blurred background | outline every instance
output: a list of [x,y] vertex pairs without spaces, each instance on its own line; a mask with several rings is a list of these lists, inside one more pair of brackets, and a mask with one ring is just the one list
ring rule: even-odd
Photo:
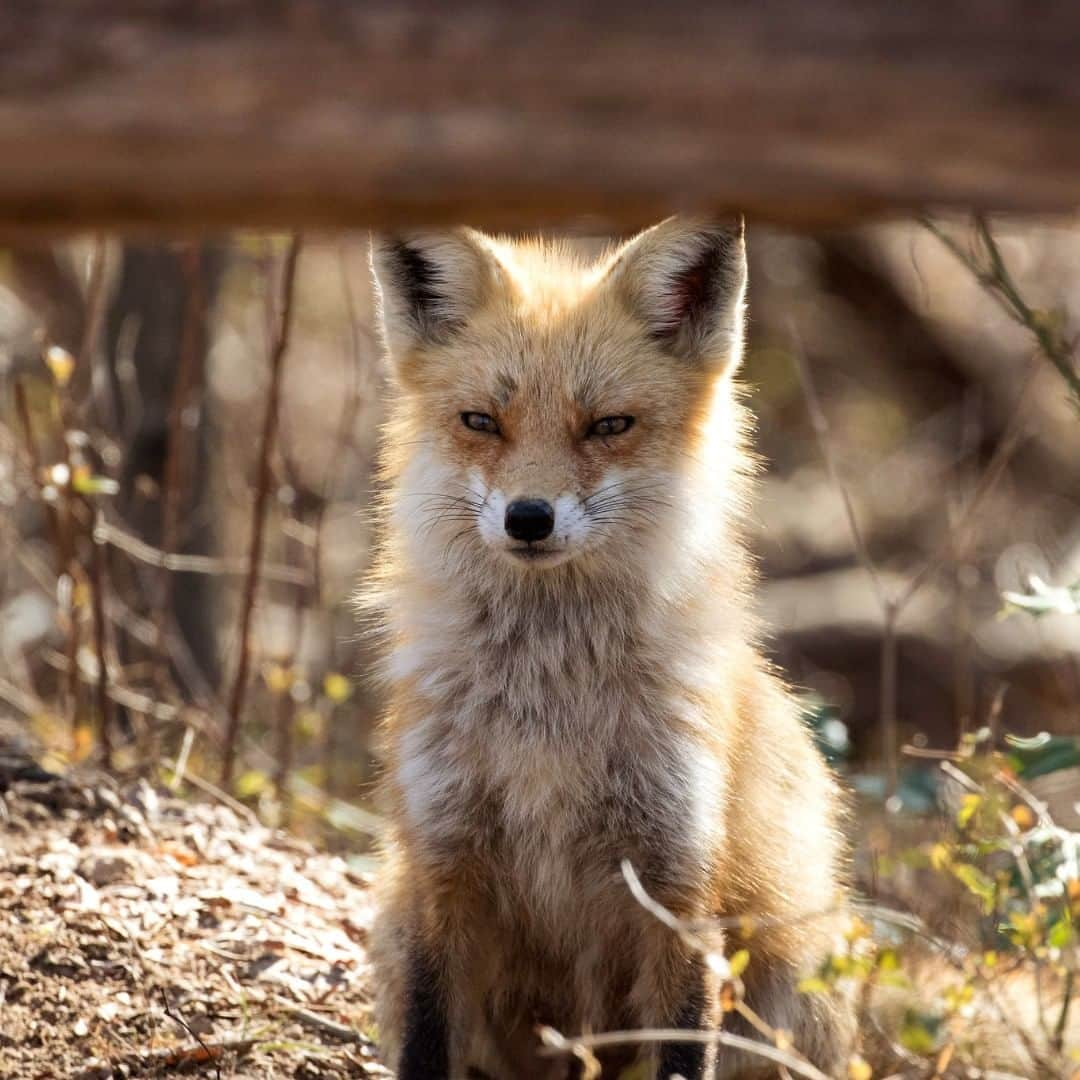
[[[58,770],[85,761],[222,786],[275,821],[355,853],[370,843],[378,693],[368,679],[372,653],[351,612],[350,597],[371,556],[374,460],[384,397],[363,234],[239,235],[197,242],[122,241],[112,236],[8,247],[0,255],[0,727],[3,744],[28,750]],[[770,653],[801,691],[826,747],[872,799],[920,800],[920,758],[898,752],[954,748],[966,734],[1078,734],[1080,620],[1069,615],[1069,584],[1080,578],[1080,425],[1068,386],[1036,339],[1067,347],[1066,328],[1080,323],[1080,233],[1072,226],[993,221],[994,245],[1022,311],[986,270],[992,253],[968,220],[809,233],[749,227],[751,266],[749,345],[744,374],[763,466],[750,524]],[[1077,824],[1071,797],[1054,809],[1059,825]],[[1066,769],[1061,790],[1076,790]]]
[[852,790],[853,921],[831,957],[799,984],[800,993],[858,992],[861,1032],[845,1077],[1076,1079],[1080,1050],[1080,670],[1080,224],[1079,7],[1074,0],[705,4],[428,2],[424,0],[87,0],[0,4],[0,853],[0,1075],[104,1077],[203,1066],[261,1080],[379,1076],[367,939],[376,843],[379,699],[369,641],[350,600],[371,559],[378,436],[385,403],[363,228],[471,222],[490,229],[563,227],[589,249],[675,211],[746,212],[751,266],[746,385],[762,467],[749,521],[766,649],[800,694],[821,747]]

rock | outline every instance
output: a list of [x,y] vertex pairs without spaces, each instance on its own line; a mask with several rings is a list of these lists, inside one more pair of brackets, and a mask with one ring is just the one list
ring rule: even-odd
[[89,853],[79,862],[78,873],[93,885],[98,888],[124,881],[129,881],[135,878],[139,861],[134,853],[123,848],[114,848]]
[[30,965],[32,969],[52,975],[56,975],[74,979],[85,978],[89,972],[88,965],[81,955],[73,951],[60,948],[45,947],[31,958]]

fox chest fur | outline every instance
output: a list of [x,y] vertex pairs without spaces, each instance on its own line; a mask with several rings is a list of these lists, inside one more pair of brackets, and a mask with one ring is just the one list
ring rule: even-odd
[[474,605],[467,619],[451,621],[444,634],[427,634],[428,641],[400,645],[390,664],[408,683],[409,726],[398,743],[393,780],[409,837],[434,869],[454,870],[465,852],[489,869],[496,913],[506,917],[528,910],[531,925],[548,939],[578,939],[592,931],[581,899],[596,876],[629,901],[619,862],[628,858],[646,881],[702,885],[719,849],[725,777],[705,739],[704,691],[673,680],[671,642],[653,643],[638,614],[611,597],[527,591]]

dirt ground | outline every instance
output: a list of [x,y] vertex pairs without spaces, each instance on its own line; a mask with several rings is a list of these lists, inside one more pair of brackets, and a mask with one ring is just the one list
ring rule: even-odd
[[63,779],[48,775],[26,758],[0,756],[0,1078],[55,1080],[195,1074],[221,1080],[314,1080],[391,1075],[376,1062],[370,1031],[370,969],[365,944],[372,909],[367,881],[339,858],[324,855],[221,804],[181,802],[139,782],[125,788],[97,775]]

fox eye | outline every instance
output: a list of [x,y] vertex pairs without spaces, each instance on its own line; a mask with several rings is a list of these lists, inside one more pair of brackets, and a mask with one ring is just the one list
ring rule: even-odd
[[492,416],[478,412],[463,412],[460,417],[464,425],[472,430],[492,434],[499,434],[499,427]]
[[635,418],[631,416],[612,416],[597,420],[591,425],[588,431],[588,437],[604,437],[622,434],[631,428],[635,422]]

